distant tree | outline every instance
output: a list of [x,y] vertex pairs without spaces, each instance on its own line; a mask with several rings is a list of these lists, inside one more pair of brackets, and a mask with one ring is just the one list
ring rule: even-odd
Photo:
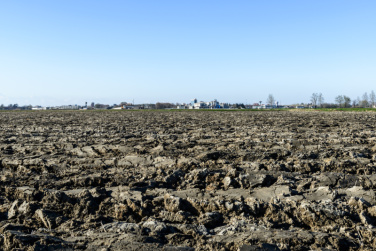
[[267,99],[266,103],[272,105],[275,103],[275,99],[273,95],[271,94],[270,93]]
[[362,107],[365,108],[369,106],[369,99],[368,94],[369,93],[365,92],[362,97],[361,104]]
[[358,108],[359,107],[361,106],[361,100],[359,96],[358,96],[356,100]]
[[317,93],[313,93],[311,97],[311,102],[313,107],[316,108],[318,101],[319,94]]
[[344,96],[340,95],[338,95],[335,99],[335,103],[337,103],[339,107],[342,107],[344,103]]
[[4,104],[1,104],[0,107],[1,110],[5,109],[4,108]]
[[344,101],[344,107],[347,108],[351,106],[350,103],[351,105],[351,99],[347,96],[344,95],[343,97]]
[[375,106],[376,98],[375,92],[372,90],[369,96],[369,99],[371,107],[374,107]]
[[345,108],[350,107],[351,102],[351,98],[345,95],[338,95],[335,99],[335,101],[338,105],[339,107],[343,107]]
[[171,103],[165,103],[157,102],[156,105],[156,109],[162,109],[173,108],[177,107],[173,104]]
[[317,102],[318,100],[318,104],[321,108],[324,101],[324,98],[322,94],[323,93],[319,93],[318,95],[318,99]]
[[338,105],[331,103],[322,103],[321,106],[323,108],[334,108],[338,107]]
[[111,106],[107,105],[108,104],[102,104],[98,103],[94,105],[95,108],[100,109],[105,109]]

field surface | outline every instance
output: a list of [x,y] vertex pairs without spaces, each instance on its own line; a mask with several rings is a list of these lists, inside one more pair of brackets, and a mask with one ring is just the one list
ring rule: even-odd
[[0,250],[240,250],[376,250],[376,134],[375,129],[376,113],[364,112],[320,112],[286,111],[267,112],[181,111],[103,111],[99,112],[83,111],[42,111],[38,112],[0,112]]

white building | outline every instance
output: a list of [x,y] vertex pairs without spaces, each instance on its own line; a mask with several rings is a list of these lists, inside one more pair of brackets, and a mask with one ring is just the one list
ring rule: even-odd
[[46,110],[47,108],[46,107],[36,106],[31,108],[33,109],[31,110]]

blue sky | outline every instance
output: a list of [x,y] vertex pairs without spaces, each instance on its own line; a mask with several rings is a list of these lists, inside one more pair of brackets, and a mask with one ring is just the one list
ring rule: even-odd
[[82,104],[86,101],[111,104],[125,101],[138,103],[163,101],[168,102],[188,102],[193,98],[206,101],[216,98],[220,101],[252,103],[266,100],[269,93],[283,104],[309,102],[312,92],[322,92],[326,102],[333,102],[336,95],[347,95],[354,99],[376,88],[376,1],[320,0],[283,0],[263,1],[241,0],[236,1],[208,0],[178,1],[174,0],[108,1],[76,1],[6,0],[0,2],[0,102],[6,105],[10,103],[41,105]]

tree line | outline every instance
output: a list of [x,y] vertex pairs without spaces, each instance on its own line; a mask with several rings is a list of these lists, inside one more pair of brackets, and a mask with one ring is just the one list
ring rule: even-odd
[[374,91],[372,90],[369,95],[366,91],[361,97],[362,98],[358,97],[357,98],[352,100],[349,96],[345,95],[339,95],[335,97],[335,103],[333,104],[328,103],[324,103],[324,99],[322,94],[320,93],[313,93],[310,100],[313,107],[329,108],[333,108],[337,107],[342,108],[359,107],[364,108],[371,108],[375,107],[376,101],[376,96]]
[[[313,93],[310,98],[310,103],[308,105],[313,108],[348,108],[352,107],[367,108],[376,108],[376,93],[372,90],[369,94],[366,92],[360,97],[355,98],[357,99],[352,99],[346,95],[339,95],[335,97],[334,103],[330,103],[326,102],[322,93]],[[274,105],[276,100],[272,94],[269,94],[265,104]],[[301,105],[305,105],[302,102]],[[261,100],[260,103],[261,105]]]

